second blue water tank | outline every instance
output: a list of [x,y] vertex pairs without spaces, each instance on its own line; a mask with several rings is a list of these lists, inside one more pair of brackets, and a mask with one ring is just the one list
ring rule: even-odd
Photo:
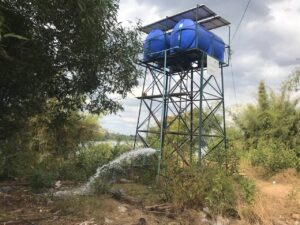
[[225,43],[224,43],[222,39],[216,35],[212,33],[211,32],[212,36],[211,50],[210,55],[222,62],[224,62]]
[[149,33],[144,42],[144,61],[154,60],[156,59],[163,58],[164,56],[164,52],[162,51],[170,48],[170,38],[168,34],[159,29],[154,29]]
[[221,38],[214,34],[208,31],[203,27],[197,24],[193,21],[189,19],[181,19],[175,26],[171,34],[170,47],[172,48],[171,53],[181,52],[190,49],[194,48],[198,48],[210,55],[223,62],[224,60],[225,45]]

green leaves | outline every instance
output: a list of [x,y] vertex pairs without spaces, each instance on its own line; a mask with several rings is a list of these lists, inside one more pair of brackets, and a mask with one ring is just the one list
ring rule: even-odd
[[254,197],[256,190],[256,185],[254,181],[249,178],[245,177],[240,177],[239,179],[239,183],[241,187],[242,197],[243,195],[244,200],[248,203],[252,203],[254,201]]
[[20,127],[27,118],[43,112],[44,106],[49,99],[54,99],[57,117],[67,117],[69,113],[75,110],[86,110],[93,113],[113,113],[121,109],[121,104],[110,97],[117,94],[124,98],[131,89],[136,85],[141,72],[135,65],[138,55],[141,51],[141,44],[139,37],[138,24],[125,29],[117,20],[118,1],[113,0],[39,1],[35,0],[25,1],[5,0],[1,2],[0,15],[0,34],[2,38],[0,42],[0,72],[1,76],[0,81],[1,96],[0,101],[0,123],[2,127],[0,140],[9,137],[10,132],[3,132],[9,130],[13,132]]
[[281,91],[277,93],[272,91],[267,92],[263,82],[260,83],[258,89],[258,100],[257,104],[251,104],[244,108],[239,114],[234,117],[237,126],[242,130],[244,137],[244,147],[251,150],[251,161],[253,166],[262,166],[269,172],[277,172],[283,169],[290,168],[299,168],[299,163],[298,163],[300,156],[297,152],[297,149],[300,145],[300,141],[299,137],[300,133],[300,113],[298,105],[298,100],[293,100],[292,95],[291,84],[297,84],[297,70],[295,70],[287,81],[283,82]]
[[253,166],[260,166],[264,168],[265,168],[268,173],[274,173],[279,172],[282,170],[290,168],[296,168],[297,170],[298,162],[296,152],[292,149],[287,148],[279,143],[276,143],[276,140],[272,140],[273,143],[261,142],[260,143],[258,148],[251,151],[251,162]]
[[283,83],[282,88],[283,90],[287,89],[285,90],[292,91],[300,91],[300,67],[298,67],[294,69],[289,77],[289,79],[285,82]]
[[227,211],[235,207],[236,204],[237,194],[234,189],[235,183],[234,179],[230,176],[221,168],[205,166],[200,169],[192,166],[182,168],[178,166],[174,167],[168,166],[166,173],[162,180],[162,190],[166,200],[173,201],[176,205],[185,207],[198,208],[208,207],[215,214],[226,214]]

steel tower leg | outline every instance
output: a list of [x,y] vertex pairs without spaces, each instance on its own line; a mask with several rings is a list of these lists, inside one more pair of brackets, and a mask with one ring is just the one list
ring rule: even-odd
[[164,148],[165,134],[165,130],[166,124],[167,114],[168,88],[169,86],[168,81],[167,64],[167,51],[164,51],[164,70],[163,77],[164,75],[163,90],[163,94],[162,99],[163,97],[162,113],[160,127],[160,153],[158,161],[157,178],[157,182],[159,182],[159,178],[160,174],[162,160],[164,155]]
[[[133,149],[136,149],[136,145],[138,133],[138,128],[140,120],[141,114],[142,105],[142,101],[140,101],[139,110],[137,124],[136,128],[136,132],[135,136]],[[144,93],[144,91],[145,86],[147,75],[147,68],[145,71],[143,84],[142,89]]]
[[227,150],[228,149],[227,142],[227,135],[226,128],[225,111],[225,105],[224,88],[224,81],[223,66],[221,66],[221,79],[222,95],[222,99],[223,115],[223,121],[224,137],[224,141],[225,157],[225,165],[226,169],[228,169],[228,165]]
[[190,96],[190,103],[191,101],[190,110],[190,163],[192,163],[193,159],[193,132],[194,128],[193,123],[194,122],[193,117],[194,111],[193,113],[194,97],[193,89],[194,83],[193,85],[194,80],[193,75],[193,68],[191,68],[191,72],[190,85],[191,85],[190,90],[191,91]]
[[200,65],[201,63],[200,85],[200,97],[199,114],[199,149],[198,154],[199,160],[198,158],[198,162],[200,165],[202,160],[202,156],[203,134],[203,120],[202,116],[203,112],[203,96],[204,72],[204,54],[202,54],[201,60]]

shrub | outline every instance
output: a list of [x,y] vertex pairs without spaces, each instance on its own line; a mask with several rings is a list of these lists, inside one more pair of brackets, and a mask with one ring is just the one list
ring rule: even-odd
[[236,199],[236,195],[234,190],[233,181],[232,177],[228,176],[223,170],[217,169],[211,169],[213,170],[209,170],[205,177],[206,177],[207,181],[205,193],[205,203],[214,211],[218,213],[224,213],[235,207]]
[[98,179],[93,183],[92,188],[95,194],[99,194],[99,195],[103,194],[107,194],[110,189],[111,189],[112,185],[111,183],[105,180],[99,179]]
[[256,149],[252,150],[250,160],[251,158],[251,164],[254,166],[261,166],[267,170],[267,172],[278,172],[284,169],[291,168],[297,168],[298,162],[298,158],[294,150],[289,149],[284,146],[275,143],[274,141],[272,144],[268,143],[261,143],[258,145],[258,149]]
[[252,179],[245,177],[240,177],[238,182],[239,182],[242,195],[243,199],[248,203],[252,203],[253,202],[256,189],[256,185],[254,181]]
[[43,163],[41,163],[33,169],[31,174],[29,177],[29,183],[31,187],[35,189],[46,188],[52,187],[57,177],[57,172],[52,169],[48,167]]
[[132,150],[132,146],[129,144],[125,144],[127,143],[122,144],[119,142],[111,148],[111,158],[110,158],[111,160],[126,152],[130,150]]
[[213,214],[221,214],[229,216],[238,216],[236,210],[237,198],[249,205],[254,199],[256,188],[255,182],[249,178],[238,176],[227,171],[221,167],[203,165],[199,169],[199,166],[180,167],[172,165],[165,169],[166,173],[162,176],[161,183],[161,188],[164,200],[172,202],[180,208],[185,207],[198,208],[209,207]]
[[197,208],[205,206],[210,207],[213,212],[218,214],[222,214],[235,207],[236,201],[236,195],[234,189],[234,181],[231,176],[228,176],[224,170],[220,168],[211,168],[207,167],[199,169],[191,166],[186,168],[173,168],[168,170],[162,180],[162,187],[165,200],[174,202],[176,204],[181,207],[190,207]]
[[0,141],[0,179],[10,179],[21,178],[25,177],[29,174],[36,162],[38,158],[36,152],[30,151],[27,149],[27,145],[23,143],[23,141],[20,137],[21,135],[6,141]]
[[[152,185],[154,181],[155,182],[157,174],[157,162],[153,160],[149,163],[150,164],[145,165],[140,168],[134,168],[134,171],[131,173],[137,177],[138,177],[138,181],[142,183],[148,185]],[[153,161],[155,163],[150,163]]]
[[82,148],[75,156],[68,159],[63,162],[60,168],[59,173],[59,178],[66,180],[72,180],[79,181],[86,180],[92,175],[96,172],[96,169],[109,161],[111,157],[111,151],[112,147],[107,144],[102,144],[95,146],[91,146],[87,148]]
[[83,169],[82,168],[81,164],[77,158],[73,159],[70,159],[63,162],[59,169],[59,179],[64,180],[81,181],[85,181],[87,178],[87,174],[85,170]]
[[116,146],[112,146],[109,144],[102,143],[97,145],[92,145],[85,148],[83,147],[75,156],[64,161],[61,166],[59,171],[59,175],[60,179],[69,180],[74,180],[79,181],[86,180],[96,172],[97,168],[107,163],[115,158],[119,155],[129,150],[130,149],[128,145],[124,145],[118,144]]

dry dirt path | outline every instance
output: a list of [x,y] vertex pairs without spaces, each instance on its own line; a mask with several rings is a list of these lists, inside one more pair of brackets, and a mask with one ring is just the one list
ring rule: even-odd
[[259,216],[264,223],[262,224],[271,225],[300,225],[300,176],[294,170],[290,169],[271,177],[265,178],[254,171],[253,168],[245,168],[244,171],[245,175],[255,180],[257,189],[257,193],[255,201],[252,208],[255,213]]

